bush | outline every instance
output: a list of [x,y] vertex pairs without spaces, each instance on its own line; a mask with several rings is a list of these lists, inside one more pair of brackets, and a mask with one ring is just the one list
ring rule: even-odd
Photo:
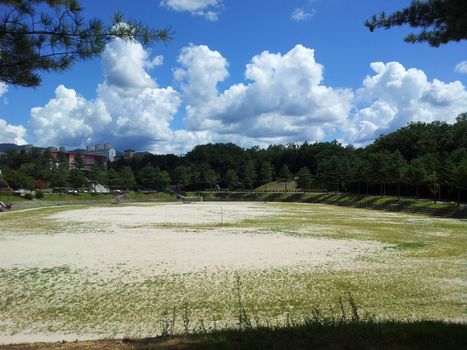
[[30,200],[32,200],[34,198],[32,194],[30,193],[28,193],[24,195],[24,198]]
[[35,198],[38,199],[43,199],[44,195],[42,191],[38,190],[37,192],[36,190]]

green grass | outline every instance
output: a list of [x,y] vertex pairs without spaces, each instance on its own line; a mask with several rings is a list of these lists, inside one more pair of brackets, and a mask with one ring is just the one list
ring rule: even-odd
[[[290,319],[303,324],[317,306],[328,319],[340,310],[339,297],[347,298],[349,291],[362,311],[370,314],[375,321],[384,322],[396,332],[398,325],[391,320],[404,321],[436,320],[467,321],[465,297],[467,246],[467,220],[429,218],[424,216],[322,205],[293,203],[269,203],[264,206],[275,210],[270,216],[230,223],[223,225],[179,225],[173,229],[199,229],[201,235],[204,229],[241,229],[266,235],[277,234],[298,237],[347,239],[382,242],[385,248],[376,254],[364,254],[352,265],[339,267],[323,266],[312,268],[304,266],[285,268],[202,271],[182,274],[148,274],[125,265],[114,266],[111,273],[101,273],[97,265],[95,270],[78,269],[71,266],[29,267],[12,267],[0,269],[0,321],[0,334],[27,332],[49,333],[96,334],[103,337],[114,336],[145,337],[163,334],[167,324],[174,314],[173,333],[185,333],[185,322],[188,318],[191,332],[204,328],[213,331],[216,327],[233,328],[238,327],[239,291],[243,310],[253,322],[274,327],[282,327]],[[86,205],[13,212],[0,216],[0,239],[11,239],[11,235],[32,234],[52,234],[64,231],[63,224],[50,218],[52,214],[68,210],[91,207]],[[234,331],[212,335],[211,341],[228,344],[234,336]],[[91,226],[68,222],[66,232],[91,230]],[[261,328],[258,334],[268,334],[271,330]],[[350,316],[353,310],[346,304],[345,311]]]
[[274,181],[261,186],[260,186],[253,191],[257,191],[261,192],[266,191],[278,191],[282,192],[283,190],[284,192],[287,187],[287,191],[293,191],[298,190],[296,181],[288,181],[286,185],[284,181]]

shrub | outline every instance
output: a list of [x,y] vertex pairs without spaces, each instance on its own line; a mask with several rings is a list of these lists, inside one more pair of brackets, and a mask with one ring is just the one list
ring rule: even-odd
[[30,200],[32,200],[34,198],[32,194],[30,193],[26,193],[28,194],[25,194],[24,198]]
[[42,191],[38,190],[37,192],[36,190],[35,198],[38,199],[43,199],[44,195]]

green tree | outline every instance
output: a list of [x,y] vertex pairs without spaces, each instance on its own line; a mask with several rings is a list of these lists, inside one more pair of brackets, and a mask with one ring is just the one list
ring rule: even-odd
[[204,185],[206,185],[210,188],[213,188],[216,184],[218,180],[218,176],[216,172],[206,163],[205,163],[201,166],[200,177],[200,183]]
[[434,204],[437,200],[437,195],[439,191],[440,187],[439,179],[437,175],[436,171],[434,171],[427,175],[426,180],[427,185],[433,197]]
[[385,170],[386,174],[385,179],[391,184],[397,184],[397,196],[400,201],[400,184],[403,182],[404,178],[405,169],[407,165],[407,163],[398,150],[388,156],[386,160]]
[[156,188],[159,190],[166,190],[168,185],[170,184],[171,180],[170,176],[168,172],[164,170],[165,171],[159,171],[156,184]]
[[92,165],[89,175],[90,180],[103,185],[108,185],[109,183],[108,174],[107,172],[101,164],[97,163]]
[[75,157],[74,161],[74,165],[76,169],[82,170],[84,168],[85,164],[84,160],[81,154],[79,152]]
[[136,186],[136,182],[134,174],[130,167],[124,167],[120,170],[119,174],[120,180],[120,184],[121,188],[128,190],[134,190]]
[[467,190],[467,158],[464,158],[454,169],[453,174],[453,178],[456,190],[457,190],[458,198],[458,204],[460,204],[461,198],[460,194],[461,190]]
[[298,173],[298,177],[297,182],[298,187],[304,191],[311,189],[312,183],[313,183],[313,179],[312,175],[310,171],[307,167],[302,167]]
[[284,182],[284,191],[287,192],[287,186],[288,182],[292,180],[293,177],[287,165],[284,164],[281,169],[280,172],[279,176],[280,180]]
[[192,175],[191,168],[189,167],[183,166],[179,166],[175,169],[174,174],[174,180],[180,190],[188,186],[192,183]]
[[120,175],[118,173],[115,169],[111,168],[107,171],[108,186],[112,189],[120,189],[122,184]]
[[332,188],[335,188],[337,194],[339,190],[339,177],[338,175],[340,163],[339,156],[334,155],[329,158],[324,158],[319,161],[317,169],[317,175],[320,183],[326,187],[326,191]]
[[85,184],[87,180],[85,175],[84,175],[83,171],[80,170],[75,168],[76,169],[71,169],[69,172],[69,176],[68,181],[71,186],[75,189],[82,188],[84,184]]
[[426,181],[426,171],[421,160],[417,158],[417,159],[412,160],[406,169],[404,176],[405,179],[408,184],[414,186],[416,189],[416,197],[419,201],[419,186],[424,184]]
[[51,180],[51,185],[53,188],[62,189],[69,187],[68,176],[68,169],[64,167],[58,167],[53,170]]
[[39,72],[47,71],[63,71],[69,69],[75,62],[94,58],[104,50],[105,44],[116,37],[126,40],[137,40],[146,45],[155,41],[168,42],[171,38],[171,32],[167,29],[152,29],[140,23],[124,19],[121,14],[115,14],[111,25],[105,25],[103,21],[95,18],[87,21],[81,16],[82,8],[78,0],[0,0],[0,40],[1,44],[0,67],[0,80],[9,84],[31,87],[40,85],[41,79]]
[[226,184],[230,191],[231,190],[232,190],[238,185],[239,179],[236,171],[232,169],[229,169],[226,174],[225,179]]
[[432,47],[437,47],[450,41],[459,41],[467,38],[467,23],[466,19],[467,9],[467,1],[463,0],[429,0],[423,1],[417,0],[413,0],[410,6],[387,16],[383,11],[378,18],[375,14],[371,20],[367,20],[365,24],[372,32],[377,28],[383,28],[388,29],[395,26],[399,26],[407,24],[414,28],[420,27],[423,30],[417,34],[410,34],[406,36],[404,40],[409,43],[424,42],[428,42]]
[[256,173],[254,164],[252,160],[247,160],[244,164],[242,168],[242,175],[243,181],[242,181],[246,188],[251,189],[252,189],[255,183],[256,179]]
[[265,185],[265,190],[267,190],[267,184],[272,181],[273,173],[273,168],[272,164],[268,161],[264,161],[261,166],[259,176],[261,183]]
[[155,189],[158,181],[158,171],[153,167],[149,165],[148,165],[141,170],[138,175],[138,181],[142,186],[143,188],[150,189]]

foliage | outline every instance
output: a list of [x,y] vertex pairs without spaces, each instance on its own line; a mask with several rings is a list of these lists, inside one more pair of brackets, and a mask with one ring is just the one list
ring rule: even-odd
[[166,42],[171,40],[171,32],[167,29],[152,29],[140,23],[124,19],[120,13],[115,14],[111,25],[105,25],[103,21],[95,18],[87,21],[80,15],[83,9],[78,0],[0,0],[0,14],[0,80],[9,84],[31,87],[40,85],[41,80],[40,73],[44,71],[64,71],[70,68],[75,62],[94,58],[104,50],[105,44],[116,37],[127,41],[136,40],[146,44],[156,41]]
[[226,174],[226,178],[225,182],[226,182],[228,188],[231,190],[237,187],[238,185],[239,179],[236,171],[232,169],[229,169]]
[[387,16],[383,11],[378,18],[375,14],[371,20],[367,20],[365,24],[372,32],[377,28],[383,28],[388,29],[395,26],[399,26],[407,24],[414,28],[420,27],[423,30],[417,34],[410,34],[405,37],[405,41],[410,43],[423,42],[428,42],[431,46],[436,47],[451,41],[458,41],[467,39],[467,22],[466,18],[467,8],[467,2],[464,0],[428,0],[424,1],[418,0],[413,0],[410,6]]
[[310,170],[306,167],[302,167],[299,172],[298,175],[297,183],[298,187],[302,189],[303,190],[310,190],[313,182],[313,179]]
[[[377,139],[371,144],[363,148],[345,147],[337,142],[324,142],[282,145],[273,145],[263,149],[258,147],[244,149],[233,144],[209,144],[198,146],[183,156],[146,154],[140,158],[127,159],[119,158],[106,167],[97,163],[89,170],[81,169],[86,179],[81,178],[82,183],[89,181],[109,185],[112,189],[132,190],[136,189],[163,190],[172,182],[180,190],[197,191],[219,187],[248,189],[259,188],[264,191],[272,190],[267,184],[274,180],[276,169],[278,170],[277,181],[282,182],[282,190],[277,186],[273,189],[282,191],[293,182],[283,181],[296,176],[300,188],[310,190],[324,190],[360,194],[371,194],[433,198],[436,191],[440,200],[455,201],[467,200],[466,170],[467,156],[467,113],[458,116],[454,125],[441,122],[426,123],[416,122]],[[11,150],[0,156],[0,166],[6,179],[14,189],[55,188],[66,188],[70,186],[70,171],[64,153],[59,153],[58,159],[54,159],[43,149],[34,148],[30,150]],[[308,169],[312,180],[303,172]]]
[[38,190],[37,190],[35,194],[35,198],[40,200],[44,198],[44,193],[42,191]]

